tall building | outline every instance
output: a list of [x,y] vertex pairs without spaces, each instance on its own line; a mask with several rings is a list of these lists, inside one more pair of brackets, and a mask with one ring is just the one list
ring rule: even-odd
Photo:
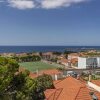
[[100,67],[100,57],[78,57],[78,69],[89,69],[96,68]]

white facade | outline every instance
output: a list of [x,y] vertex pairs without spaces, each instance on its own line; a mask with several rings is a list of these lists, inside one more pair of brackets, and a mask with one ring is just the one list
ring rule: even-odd
[[98,63],[98,67],[100,67],[100,57],[97,58]]
[[86,58],[78,57],[78,69],[86,69]]
[[68,56],[68,60],[75,59],[73,58],[78,58],[80,56],[77,54],[69,54]]
[[68,66],[68,65],[67,61],[66,63],[64,62],[60,63],[64,65],[64,66]]
[[87,58],[83,57],[78,57],[78,69],[82,69],[91,68],[95,68],[100,67],[100,57],[85,57]]

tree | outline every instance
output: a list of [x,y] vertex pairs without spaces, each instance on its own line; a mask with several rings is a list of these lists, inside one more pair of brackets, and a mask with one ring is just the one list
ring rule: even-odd
[[0,99],[1,97],[4,98],[6,94],[8,98],[10,97],[8,95],[11,93],[9,91],[11,87],[10,83],[12,80],[16,72],[18,72],[19,65],[18,65],[16,61],[12,59],[8,59],[6,58],[0,57]]
[[33,55],[25,55],[27,56],[23,56],[15,57],[17,56],[11,58],[14,59],[18,62],[26,62],[39,61],[41,60],[41,57],[36,55],[31,56]]
[[[25,70],[24,72],[18,72],[19,66],[17,62],[15,60],[7,58],[0,58],[0,100],[33,100],[33,94],[35,97],[36,92],[35,91],[37,90],[38,86],[37,81],[34,80],[29,77],[29,71]],[[37,100],[39,99],[34,99]],[[42,92],[43,94],[43,91]]]
[[53,54],[58,56],[62,54],[61,52],[53,52]]
[[54,88],[53,81],[51,76],[46,74],[44,74],[42,75],[37,77],[38,86],[39,85],[41,85],[43,89],[44,90],[49,89],[53,88],[52,89]]
[[31,79],[29,76],[30,72],[28,70],[22,71],[24,72],[19,72],[19,67],[18,63],[14,60],[9,58],[4,58],[0,57],[0,100],[44,100],[45,98],[44,91],[49,88],[54,88],[53,81],[51,77],[52,76],[46,75],[45,74],[34,79]]
[[57,70],[61,71],[65,71],[66,70],[65,67],[58,67]]

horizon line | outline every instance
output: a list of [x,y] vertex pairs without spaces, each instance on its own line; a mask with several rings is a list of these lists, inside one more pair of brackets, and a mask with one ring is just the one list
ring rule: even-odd
[[96,46],[100,46],[100,45],[0,45],[1,46],[84,46],[82,47],[86,46],[84,47],[90,46],[91,48],[91,46],[95,47]]

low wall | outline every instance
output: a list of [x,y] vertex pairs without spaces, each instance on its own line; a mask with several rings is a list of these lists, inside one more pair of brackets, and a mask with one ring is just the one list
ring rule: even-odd
[[100,92],[100,86],[98,86],[93,83],[88,81],[88,85],[93,88],[99,92]]

